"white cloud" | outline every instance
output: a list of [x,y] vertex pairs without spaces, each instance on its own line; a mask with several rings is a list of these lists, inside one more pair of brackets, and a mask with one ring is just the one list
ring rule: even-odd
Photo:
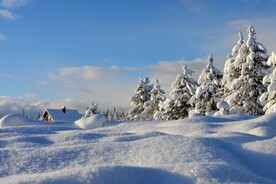
[[58,80],[58,79],[66,81],[69,80],[74,80],[78,79],[85,80],[92,80],[90,81],[113,77],[117,75],[126,74],[140,70],[136,68],[119,68],[115,66],[112,66],[108,68],[105,68],[93,66],[85,66],[83,67],[67,67],[59,69],[58,73],[50,73],[49,76],[52,80]]
[[6,40],[8,38],[2,33],[0,33],[0,41]]
[[18,8],[27,4],[32,0],[2,0],[0,3],[1,6],[8,9],[13,8]]
[[19,17],[8,10],[0,10],[0,17],[2,17],[8,20],[15,20]]

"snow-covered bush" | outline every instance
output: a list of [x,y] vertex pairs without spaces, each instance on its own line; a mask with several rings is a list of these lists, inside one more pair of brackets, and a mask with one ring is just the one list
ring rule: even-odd
[[[263,93],[260,98],[260,100],[261,104],[265,107],[263,109],[266,114],[269,113],[276,113],[276,67],[275,68],[272,73],[269,74],[264,77],[263,82],[264,85],[267,86],[267,92]],[[276,51],[273,51],[272,54],[268,60],[268,64],[271,66],[276,66],[276,56]]]
[[262,115],[263,113],[262,107],[258,100],[259,96],[266,91],[266,89],[262,82],[263,78],[267,73],[267,69],[268,67],[266,63],[268,58],[267,51],[265,47],[260,43],[256,42],[255,31],[254,27],[252,25],[247,28],[248,33],[248,37],[247,41],[242,44],[239,49],[239,53],[236,57],[233,63],[235,67],[241,71],[239,78],[233,80],[231,84],[229,94],[224,98],[230,106],[230,113],[240,113],[254,115]]
[[154,85],[153,86],[152,90],[150,92],[151,96],[150,100],[146,101],[143,106],[144,110],[139,114],[136,115],[137,119],[146,120],[153,120],[154,118],[154,117],[158,120],[157,116],[159,109],[159,105],[164,102],[165,98],[166,100],[164,93],[165,95],[165,92],[161,87],[158,80],[156,78],[156,81]]
[[221,81],[223,75],[222,74],[213,64],[213,58],[211,54],[208,58],[209,63],[207,65],[202,71],[201,75],[199,77],[198,81],[199,87],[197,88],[195,93],[190,100],[190,103],[194,105],[195,109],[189,113],[199,113],[205,115],[211,115],[216,111],[218,110],[216,105],[219,100],[218,94],[219,92]]
[[156,115],[156,119],[159,119],[161,114],[162,119],[167,120],[172,120],[181,119],[188,116],[188,114],[192,107],[190,103],[189,102],[190,98],[194,95],[197,85],[196,81],[188,76],[192,75],[193,71],[187,68],[185,64],[181,67],[183,68],[183,73],[178,75],[177,76],[171,87],[172,89],[169,96],[160,107],[160,115],[158,112]]
[[229,114],[229,104],[226,102],[222,100],[223,101],[221,101],[217,103],[217,108],[220,110],[218,111],[214,114],[214,116],[218,116],[227,115]]
[[151,93],[150,93],[153,87],[153,86],[149,84],[150,82],[148,77],[144,77],[146,78],[140,78],[140,81],[136,89],[135,90],[135,95],[130,98],[132,109],[129,110],[128,115],[128,119],[133,120],[138,120],[138,116],[135,115],[137,115],[144,111],[144,103],[149,100],[150,100],[151,96]]

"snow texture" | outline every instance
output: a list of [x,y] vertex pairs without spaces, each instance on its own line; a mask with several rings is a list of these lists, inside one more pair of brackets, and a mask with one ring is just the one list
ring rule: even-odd
[[237,115],[232,115],[216,117],[200,116],[173,121],[150,121],[115,123],[107,123],[105,127],[87,130],[58,126],[46,123],[39,126],[20,126],[0,128],[0,184],[15,183],[57,183],[61,184],[74,183],[120,184],[125,183],[143,184],[166,183],[260,183],[272,184],[276,182],[275,172],[276,168],[276,126],[275,122],[276,114],[268,114],[257,118],[253,116]]

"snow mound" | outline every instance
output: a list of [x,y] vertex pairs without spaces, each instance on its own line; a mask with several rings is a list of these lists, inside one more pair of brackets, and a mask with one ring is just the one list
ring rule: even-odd
[[76,121],[75,120],[75,125],[76,125],[81,128],[84,129],[91,129],[96,128],[103,127],[106,121],[106,119],[104,115],[100,114],[96,114],[89,117],[85,117],[80,119]]
[[17,114],[9,114],[5,116],[0,120],[0,127],[18,126],[28,125],[32,125],[30,121],[31,120],[29,120],[25,117],[21,115]]
[[261,137],[270,137],[270,138],[276,135],[276,129],[275,129],[268,127],[259,127],[252,129],[247,132],[250,134],[255,135]]

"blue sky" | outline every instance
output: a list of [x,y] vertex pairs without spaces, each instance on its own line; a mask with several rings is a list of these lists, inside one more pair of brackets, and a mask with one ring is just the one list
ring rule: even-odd
[[141,0],[137,1],[123,0],[43,0],[2,0],[0,4],[0,71],[0,114],[16,111],[24,108],[30,111],[36,111],[50,107],[59,107],[65,105],[82,111],[93,100],[103,106],[114,106],[127,107],[129,103],[128,99],[132,94],[141,76],[150,75],[152,82],[156,76],[160,78],[160,82],[168,94],[170,85],[177,74],[181,72],[180,64],[186,62],[198,73],[204,67],[206,58],[212,52],[219,68],[223,67],[226,55],[236,43],[238,39],[237,32],[242,30],[246,39],[247,37],[246,29],[251,23],[255,26],[258,41],[264,44],[270,52],[276,49],[276,0],[158,0]]

